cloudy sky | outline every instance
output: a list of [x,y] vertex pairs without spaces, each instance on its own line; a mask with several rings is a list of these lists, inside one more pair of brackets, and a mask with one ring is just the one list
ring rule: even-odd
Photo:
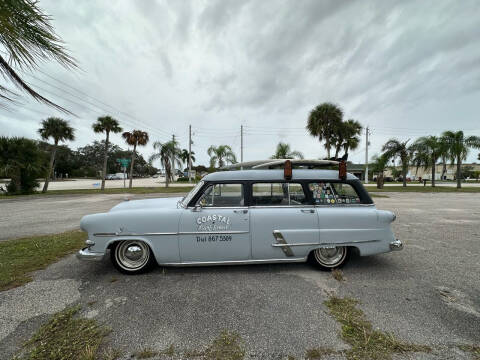
[[[35,137],[40,120],[53,115],[67,118],[77,130],[77,139],[71,146],[78,147],[104,137],[92,133],[91,125],[97,117],[108,113],[117,118],[126,131],[136,128],[148,131],[152,141],[168,141],[174,133],[183,148],[188,147],[188,125],[192,125],[197,163],[208,163],[207,149],[209,145],[229,144],[240,158],[240,125],[245,127],[244,161],[270,157],[279,141],[286,142],[309,158],[326,156],[323,147],[304,130],[309,110],[325,101],[340,104],[347,118],[353,118],[371,129],[370,156],[376,153],[388,138],[410,139],[447,130],[464,130],[467,134],[480,135],[480,1],[405,1],[237,0],[186,1],[123,0],[109,1],[41,0],[38,5],[54,18],[53,25],[79,64],[80,70],[67,70],[53,63],[46,63],[25,77],[39,92],[74,112],[78,117],[66,116],[24,97],[22,105],[0,110],[0,134]],[[365,138],[359,148],[351,152],[350,160],[363,163],[365,157]],[[140,151],[147,156],[154,150],[150,145]],[[471,151],[468,160],[475,161],[478,151]],[[124,146],[119,135],[112,140],[119,145]]]

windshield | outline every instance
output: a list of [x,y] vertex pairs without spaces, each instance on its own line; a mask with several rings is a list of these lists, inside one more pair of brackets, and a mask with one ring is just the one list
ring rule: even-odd
[[185,207],[186,207],[191,200],[203,185],[205,183],[202,181],[200,181],[183,199],[181,202],[182,206]]

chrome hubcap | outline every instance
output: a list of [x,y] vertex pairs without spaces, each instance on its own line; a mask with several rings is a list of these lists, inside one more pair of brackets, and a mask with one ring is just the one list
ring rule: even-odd
[[150,256],[150,250],[148,246],[144,243],[140,241],[134,240],[129,241],[123,241],[117,246],[115,251],[115,255],[117,262],[120,266],[126,270],[136,270],[143,267],[148,261]]
[[318,263],[323,266],[328,267],[335,267],[342,263],[346,256],[346,248],[342,246],[343,247],[325,248],[316,249],[314,253],[315,258]]

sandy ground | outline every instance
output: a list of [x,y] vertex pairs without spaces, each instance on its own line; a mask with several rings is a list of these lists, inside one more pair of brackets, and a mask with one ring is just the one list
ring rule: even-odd
[[[80,304],[84,310],[82,314],[109,325],[113,330],[108,339],[108,345],[123,351],[125,360],[135,351],[148,347],[160,350],[174,343],[176,351],[203,349],[224,329],[237,332],[243,339],[249,359],[286,359],[289,354],[302,360],[306,349],[323,346],[339,350],[349,347],[340,337],[341,327],[329,314],[323,303],[330,294],[357,299],[360,307],[376,329],[390,332],[400,339],[434,347],[433,353],[395,355],[393,359],[474,359],[471,355],[458,350],[458,344],[480,344],[480,194],[386,193],[390,198],[375,198],[378,208],[395,211],[399,217],[393,225],[395,235],[406,243],[403,251],[367,257],[353,257],[343,270],[345,282],[335,281],[330,273],[320,272],[306,264],[204,267],[198,268],[158,268],[147,274],[136,276],[125,276],[118,273],[107,259],[98,263],[87,263],[70,256],[35,274],[34,281],[25,286],[0,293],[0,347],[2,356],[9,358],[52,313],[72,304]],[[28,199],[0,203],[4,212],[16,214],[0,230],[7,229],[13,237],[23,228],[37,233],[37,218],[44,208],[49,208],[50,232],[62,231],[89,208],[93,213],[123,199],[113,197],[96,199],[89,194],[77,197]],[[61,213],[69,211],[74,203],[82,210],[63,219]]]

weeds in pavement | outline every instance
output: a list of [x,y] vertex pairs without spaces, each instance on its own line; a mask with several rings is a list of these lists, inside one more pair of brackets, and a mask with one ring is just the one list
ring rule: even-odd
[[334,279],[340,282],[345,281],[343,274],[343,271],[339,269],[332,269],[332,271],[331,272]]
[[480,346],[472,345],[458,345],[458,348],[463,351],[466,352],[471,353],[474,359],[475,360],[480,360]]
[[79,311],[80,307],[70,307],[54,315],[46,324],[42,325],[29,341],[24,344],[23,349],[23,354],[16,359],[29,360],[97,360],[97,352],[99,347],[110,330],[105,327],[98,325],[96,321],[91,319],[79,318],[75,316]]
[[188,358],[199,358],[203,360],[242,360],[245,356],[245,352],[241,338],[238,334],[224,330],[220,334],[217,338],[215,338],[209,346],[203,351],[194,350],[185,352],[184,355]]
[[344,341],[351,345],[351,349],[346,351],[347,358],[353,360],[384,360],[391,359],[392,354],[396,353],[419,352],[431,352],[431,348],[427,346],[412,344],[398,340],[391,334],[383,332],[379,330],[374,330],[371,323],[365,317],[364,312],[356,307],[358,303],[356,300],[347,298],[340,298],[333,296],[324,303],[336,320],[342,324],[342,337]]
[[153,350],[150,348],[146,348],[134,353],[134,356],[138,359],[146,359],[151,358],[159,354],[158,352]]
[[336,354],[339,352],[335,350],[330,348],[320,347],[318,348],[310,349],[306,351],[305,358],[305,359],[310,360],[314,360],[321,359],[325,356]]

